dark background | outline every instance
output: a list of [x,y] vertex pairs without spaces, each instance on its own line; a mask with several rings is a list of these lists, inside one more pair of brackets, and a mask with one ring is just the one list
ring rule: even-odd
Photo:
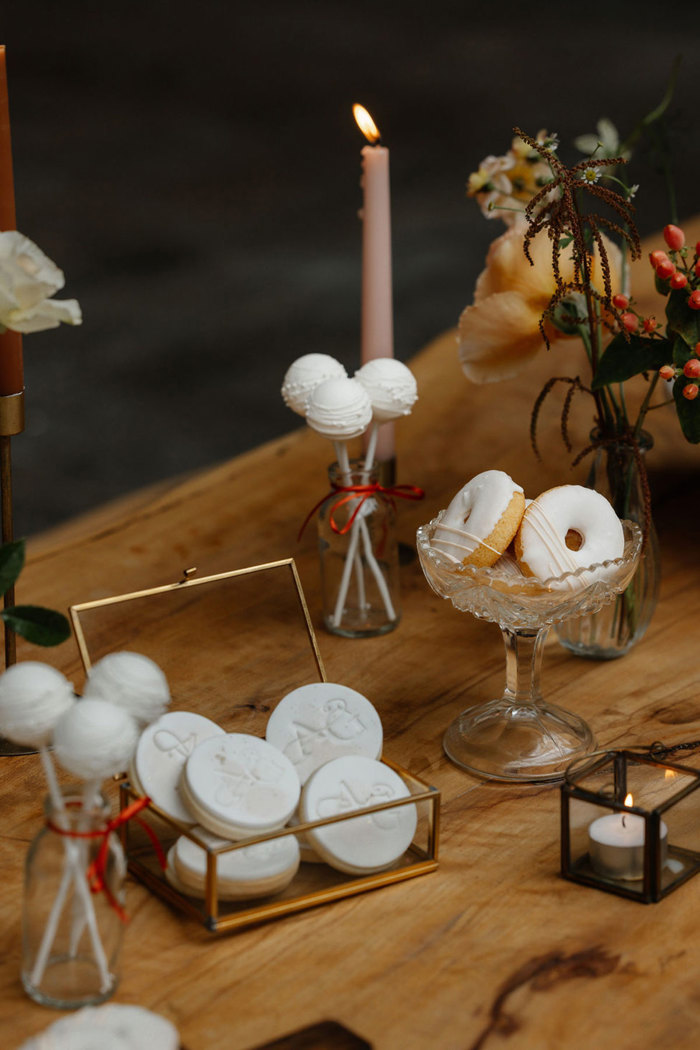
[[[696,4],[550,4],[400,3],[353,0],[167,3],[144,0],[96,4],[28,0],[3,6],[0,39],[7,46],[18,224],[67,274],[66,296],[80,299],[85,324],[25,337],[28,430],[14,441],[16,533],[33,533],[129,489],[217,462],[300,424],[283,405],[278,391],[287,366],[304,352],[331,352],[353,370],[358,364],[360,305],[360,136],[350,113],[356,99],[369,107],[392,151],[396,355],[406,360],[433,336],[453,325],[470,298],[489,243],[503,229],[463,196],[466,179],[486,154],[506,152],[514,123],[533,133],[543,126],[560,133],[562,156],[577,159],[571,140],[608,115],[624,135],[661,99],[675,55],[685,56],[670,120],[681,216],[700,210]],[[637,200],[642,234],[668,222],[663,186],[648,150],[639,149],[631,176],[642,185]],[[456,360],[445,382],[463,382]]]

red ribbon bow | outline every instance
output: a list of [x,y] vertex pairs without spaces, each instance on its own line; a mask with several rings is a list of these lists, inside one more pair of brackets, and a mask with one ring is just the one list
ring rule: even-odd
[[[374,496],[384,499],[394,507],[396,498],[418,501],[424,498],[425,492],[417,486],[405,484],[385,487],[377,483],[370,483],[362,485],[342,485],[334,484],[329,492],[317,502],[307,515],[298,533],[297,540],[299,540],[309,522],[324,503],[335,494],[339,496],[330,509],[329,522],[332,529],[337,535],[344,535],[350,531],[365,501]],[[356,504],[351,515],[342,527],[335,522],[335,514],[344,504],[356,502]]]
[[165,870],[167,863],[164,851],[154,831],[148,824],[137,817],[138,813],[149,805],[150,798],[145,796],[136,800],[119,812],[116,817],[108,821],[103,828],[83,831],[61,828],[52,822],[48,822],[48,826],[57,833],[71,838],[94,839],[102,839],[96,857],[86,870],[86,878],[92,893],[103,892],[112,908],[116,911],[122,921],[128,921],[128,916],[107,885],[105,877],[109,848],[109,836],[134,817],[148,835],[154,847],[161,868]]

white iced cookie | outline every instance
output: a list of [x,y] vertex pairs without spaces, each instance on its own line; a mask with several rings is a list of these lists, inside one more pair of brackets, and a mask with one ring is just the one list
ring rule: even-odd
[[[307,863],[325,863],[322,857],[319,856],[303,833],[296,833],[295,837],[299,847],[301,861]],[[298,826],[301,822],[299,816],[298,810],[292,816],[287,823],[288,828]]]
[[126,710],[105,700],[82,699],[76,703],[58,720],[54,732],[54,749],[57,760],[63,768],[84,780],[103,779],[117,774],[127,769],[138,740],[138,728],[136,722]]
[[[416,805],[407,804],[392,809],[356,817],[308,831],[307,836],[313,848],[328,864],[345,873],[360,875],[389,869],[404,853],[412,841],[417,825]],[[309,822],[337,815],[395,799],[410,797],[410,792],[401,778],[388,766],[375,760],[359,756],[347,756],[330,761],[315,772],[304,787],[301,800],[299,814],[302,821]]]
[[271,713],[266,730],[266,740],[288,757],[293,764],[302,785],[318,767],[331,760],[346,754],[358,754],[375,759],[381,757],[383,738],[382,725],[375,708],[362,694],[345,686],[332,683],[314,683],[297,688],[285,696]]
[[455,562],[482,567],[490,567],[500,558],[515,536],[521,521],[525,505],[524,490],[501,470],[487,470],[475,476],[452,499],[433,535],[432,546]]
[[[300,851],[294,835],[287,836],[238,848],[217,856],[217,885],[219,898],[227,900],[247,899],[272,895],[282,890],[291,882],[299,867]],[[203,845],[213,848],[229,845],[230,841],[216,837],[202,827],[194,827],[193,832],[203,843],[202,847],[183,835],[179,838],[173,847],[172,864],[177,881],[191,894],[204,897],[206,887],[207,853]]]
[[296,808],[300,792],[299,778],[290,760],[266,741],[252,735],[232,733],[210,738],[200,743],[188,758],[181,778],[180,787],[182,799],[200,824],[221,837],[236,840],[261,832],[275,830],[284,826]]
[[324,381],[314,389],[307,404],[306,417],[308,425],[320,434],[332,440],[347,441],[363,434],[372,420],[372,407],[370,399],[364,388],[355,378],[335,378]]
[[199,743],[214,736],[224,736],[224,730],[211,720],[194,712],[182,711],[169,711],[148,726],[141,734],[129,770],[133,785],[139,792],[150,797],[153,802],[169,816],[185,824],[194,824],[197,820],[188,810],[180,795],[179,783],[182,771],[189,756]]
[[97,1050],[154,1050],[178,1050],[180,1044],[179,1035],[173,1024],[165,1018],[139,1006],[124,1004],[106,1004],[95,1007],[86,1007],[53,1023],[41,1033],[22,1044],[21,1050]]
[[15,743],[28,747],[43,747],[50,743],[55,725],[61,716],[75,704],[76,700],[72,685],[62,673],[49,665],[34,661],[26,661],[12,665],[0,675],[0,734]]
[[145,655],[126,650],[107,654],[91,668],[83,693],[83,698],[108,700],[128,711],[140,724],[145,725],[155,720],[166,710],[170,703],[170,692],[166,676],[158,665]]
[[393,358],[377,358],[366,363],[355,374],[355,378],[363,385],[371,400],[374,421],[380,423],[388,422],[409,414],[418,396],[416,381],[408,366]]
[[[524,574],[544,580],[620,557],[624,551],[624,533],[620,520],[607,499],[595,490],[576,485],[564,485],[545,491],[526,508],[515,542],[515,551]],[[595,578],[603,578],[606,572],[603,568],[594,574],[586,573],[582,583],[589,583]]]
[[311,353],[298,358],[289,368],[285,376],[281,392],[285,404],[299,415],[305,415],[309,398],[313,390],[322,382],[330,378],[341,378],[346,377],[346,370],[342,364],[329,355],[317,353]]

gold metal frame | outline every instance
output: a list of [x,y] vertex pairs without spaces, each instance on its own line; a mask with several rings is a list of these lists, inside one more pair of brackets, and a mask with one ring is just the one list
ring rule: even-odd
[[[440,791],[393,762],[383,759],[405,781],[411,792],[409,796],[311,822],[304,823],[213,848],[198,837],[191,827],[174,820],[151,802],[142,815],[150,812],[179,835],[184,835],[205,850],[207,857],[204,899],[198,908],[195,902],[203,899],[185,895],[169,883],[155,861],[155,851],[150,843],[134,849],[132,845],[133,831],[128,825],[122,825],[121,834],[130,873],[160,898],[204,925],[212,933],[221,933],[277,918],[435,871],[438,866],[440,811]],[[349,876],[337,873],[336,884],[287,897],[231,905],[233,909],[222,915],[218,893],[217,856],[257,843],[293,835],[302,836],[309,830],[390,809],[420,803],[427,803],[427,823],[424,846],[414,840],[400,865],[389,870],[363,876]],[[126,780],[120,786],[121,808],[140,797]],[[144,857],[152,859],[149,867]]]
[[290,571],[304,619],[307,633],[321,682],[327,681],[325,670],[295,562],[293,558],[280,560],[204,577],[194,577],[197,571],[196,567],[185,569],[182,578],[175,583],[73,605],[69,609],[71,620],[84,669],[87,673],[92,665],[80,618],[80,613],[99,608],[128,602],[134,600],[230,579],[254,573],[288,567]]

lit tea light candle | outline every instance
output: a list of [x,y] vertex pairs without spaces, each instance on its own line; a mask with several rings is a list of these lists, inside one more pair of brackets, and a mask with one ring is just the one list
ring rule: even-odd
[[[597,819],[591,823],[588,830],[589,846],[589,854],[592,866],[601,876],[629,881],[643,879],[644,872],[645,819],[641,816],[633,813],[613,813]],[[661,847],[661,862],[663,867],[666,861],[668,828],[662,821],[660,825]],[[628,793],[623,804],[630,808],[633,804],[633,796]]]
[[[368,111],[362,105],[354,104],[353,114],[368,143],[362,150],[363,228],[361,360],[363,365],[376,358],[393,357],[394,351],[389,161],[389,150],[381,144],[380,132]],[[393,424],[389,423],[380,428],[377,447],[377,459],[381,461],[391,459],[394,454],[394,441]]]

